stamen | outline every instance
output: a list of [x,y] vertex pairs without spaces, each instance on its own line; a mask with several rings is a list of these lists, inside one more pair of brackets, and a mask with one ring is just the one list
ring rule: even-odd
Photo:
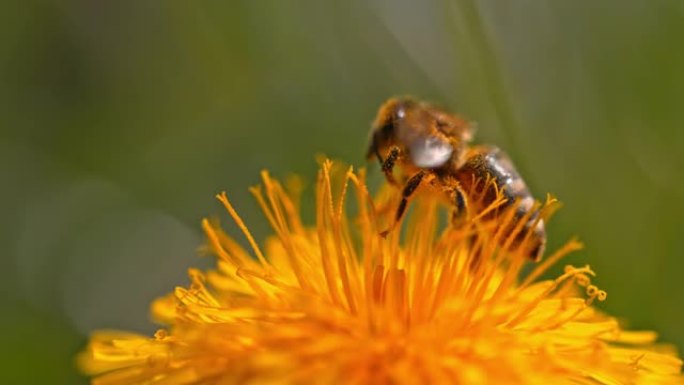
[[282,207],[277,195],[278,188],[276,187],[278,183],[271,180],[267,171],[261,171],[262,178],[265,188],[266,195],[270,204],[271,212],[275,219],[277,226],[275,229],[279,235],[281,240],[293,272],[299,284],[303,289],[308,290],[311,288],[311,284],[304,273],[300,259],[294,248],[291,235],[282,211]]
[[584,273],[592,273],[591,269],[588,266],[583,268],[576,268],[566,269],[566,272],[562,275],[554,280],[552,285],[547,288],[534,299],[528,300],[526,304],[518,313],[518,314],[506,323],[506,327],[512,328],[522,321],[536,306],[558,287],[558,285],[568,279]]
[[[357,310],[356,302],[352,292],[347,264],[347,258],[343,249],[339,217],[335,213],[334,208],[334,204],[332,196],[332,189],[330,181],[330,173],[331,162],[325,162],[323,168],[324,181],[329,195],[326,198],[330,203],[325,205],[330,209],[329,215],[332,223],[332,230],[334,242],[334,247],[337,255],[338,269],[343,290],[347,303],[352,314],[356,314]],[[345,179],[343,191],[346,191],[347,179]]]
[[303,183],[301,177],[294,175],[290,175],[286,181],[287,193],[283,191],[281,186],[278,185],[280,197],[283,197],[283,204],[287,214],[287,217],[294,231],[301,234],[305,232],[304,226],[301,222],[300,207],[300,202],[303,189]]
[[258,259],[262,266],[268,266],[268,262],[263,255],[258,245],[255,241],[248,229],[229,201],[225,192],[222,192],[216,196],[218,200],[222,202],[224,206],[228,211],[231,216],[245,236],[256,255]]
[[202,219],[202,227],[210,242],[213,247],[214,252],[223,260],[230,263],[235,266],[239,267],[243,265],[241,260],[226,251],[222,246],[214,229],[207,219]]
[[325,230],[328,228],[326,218],[326,193],[323,170],[318,172],[318,179],[316,187],[316,210],[317,208],[316,218],[317,226],[316,226],[319,244],[321,259],[325,280],[328,288],[328,292],[333,303],[337,305],[341,305],[341,298],[337,286],[337,280],[334,268],[331,263],[331,258],[328,243],[328,234]]
[[535,281],[551,267],[557,263],[563,257],[575,251],[581,250],[584,245],[575,238],[572,239],[550,256],[538,264],[535,268],[524,280],[517,290],[521,291]]

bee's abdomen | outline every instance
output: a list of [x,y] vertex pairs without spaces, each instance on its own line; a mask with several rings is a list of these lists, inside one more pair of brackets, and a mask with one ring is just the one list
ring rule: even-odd
[[[516,205],[515,220],[503,230],[509,234],[504,234],[503,240],[513,236],[508,248],[515,251],[522,247],[522,252],[534,260],[540,259],[544,251],[546,239],[544,220],[538,219],[539,213],[535,206],[535,201],[525,183],[516,170],[511,161],[505,153],[494,147],[475,147],[470,152],[464,164],[458,168],[456,175],[470,200],[470,207],[477,212],[484,210],[496,201],[501,194],[506,200],[499,208],[486,215],[490,220]],[[516,229],[521,220],[525,221],[520,231]]]

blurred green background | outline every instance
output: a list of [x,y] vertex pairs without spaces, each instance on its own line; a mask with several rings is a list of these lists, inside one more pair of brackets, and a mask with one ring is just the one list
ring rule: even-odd
[[[294,171],[313,181],[316,152],[362,165],[369,125],[380,102],[392,95],[411,94],[446,106],[479,123],[478,140],[506,148],[538,197],[553,191],[566,205],[549,226],[551,245],[558,245],[575,233],[588,245],[567,262],[590,263],[599,274],[596,283],[610,294],[603,308],[628,321],[631,327],[659,330],[663,339],[684,348],[684,241],[683,121],[684,83],[684,1],[633,0],[550,2],[522,1],[309,1],[162,1],[10,0],[0,4],[0,270],[4,274],[0,284],[0,384],[85,384],[73,369],[73,355],[82,347],[89,332],[97,328],[126,328],[149,333],[148,302],[185,281],[185,268],[212,263],[197,257],[201,218],[223,213],[213,196],[224,188],[260,239],[268,232],[247,191],[263,167],[280,177]],[[372,175],[381,180],[374,164]]]

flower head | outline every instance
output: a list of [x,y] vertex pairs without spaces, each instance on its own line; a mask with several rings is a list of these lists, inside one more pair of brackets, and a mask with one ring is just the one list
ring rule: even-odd
[[[297,384],[301,383],[398,384],[477,384],[481,383],[578,384],[684,383],[680,373],[681,361],[666,347],[654,345],[655,332],[624,332],[616,320],[592,308],[592,302],[604,300],[607,294],[591,283],[594,272],[588,267],[566,267],[564,273],[554,280],[538,280],[542,273],[566,254],[581,247],[578,241],[571,241],[537,265],[523,278],[519,278],[528,258],[513,248],[499,247],[517,233],[500,229],[518,228],[513,210],[498,210],[494,216],[483,213],[461,225],[439,230],[439,204],[430,198],[418,198],[404,233],[396,230],[385,239],[378,234],[390,222],[397,195],[387,190],[374,200],[366,189],[363,173],[337,172],[330,161],[323,162],[316,186],[316,225],[308,228],[300,222],[297,199],[264,171],[262,188],[251,189],[276,234],[259,246],[224,193],[217,196],[246,236],[250,251],[244,249],[211,221],[203,221],[210,251],[218,257],[217,269],[206,272],[190,270],[191,286],[181,287],[152,305],[153,316],[165,327],[151,337],[119,332],[96,332],[79,360],[84,371],[94,376],[94,384]],[[357,215],[350,219],[344,204],[347,196],[354,196]],[[557,205],[552,198],[539,208],[545,219]]]

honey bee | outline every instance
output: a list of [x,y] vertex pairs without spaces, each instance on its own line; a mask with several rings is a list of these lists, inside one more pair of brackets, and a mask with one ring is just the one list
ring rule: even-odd
[[[393,225],[381,235],[385,236],[401,220],[409,200],[424,181],[439,189],[453,208],[452,221],[456,223],[464,220],[472,213],[479,213],[493,203],[501,193],[506,200],[500,207],[504,208],[516,206],[515,216],[521,220],[525,218],[523,230],[518,232],[512,247],[520,244],[526,233],[530,233],[523,252],[533,260],[538,261],[544,252],[546,240],[545,226],[534,204],[534,198],[508,156],[498,148],[486,145],[470,146],[473,136],[473,124],[456,115],[449,113],[429,104],[408,98],[391,98],[382,105],[372,126],[367,158],[377,157],[388,182],[397,186],[401,185],[394,177],[393,170],[396,164],[408,178],[402,188],[402,197],[397,209]],[[490,183],[479,183],[488,179]]]

